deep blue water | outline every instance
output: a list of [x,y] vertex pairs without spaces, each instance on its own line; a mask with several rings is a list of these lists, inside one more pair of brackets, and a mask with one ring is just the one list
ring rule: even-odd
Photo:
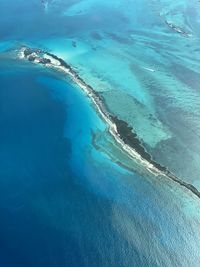
[[70,266],[74,267],[83,266],[125,266],[198,266],[199,257],[197,246],[200,242],[199,238],[198,213],[194,202],[188,204],[182,191],[174,185],[157,181],[150,177],[145,177],[133,172],[128,171],[120,167],[92,145],[92,132],[105,132],[105,126],[96,113],[90,102],[84,94],[68,81],[47,71],[32,65],[4,59],[0,65],[0,207],[0,263],[2,267],[53,266]]
[[[0,169],[1,185],[0,189],[1,215],[0,229],[1,233],[1,248],[2,256],[9,259],[9,266],[37,266],[41,260],[41,266],[43,266],[42,261],[45,261],[45,254],[48,253],[48,242],[49,238],[55,240],[55,233],[50,233],[50,227],[47,227],[40,222],[33,206],[33,200],[38,198],[42,194],[51,198],[52,187],[56,190],[56,183],[59,185],[65,178],[67,179],[65,164],[65,160],[69,157],[70,151],[70,144],[63,138],[64,124],[66,113],[65,107],[60,103],[51,100],[51,96],[47,89],[36,84],[36,71],[18,70],[14,68],[4,72],[1,64],[1,73],[0,78],[1,82],[0,99],[1,116],[0,119],[1,130],[0,135]],[[35,260],[30,264],[31,253],[33,253]],[[59,246],[55,246],[58,254],[59,252]]]
[[[87,205],[90,201],[93,205],[97,201],[93,195],[76,183],[76,167],[70,160],[72,149],[71,141],[64,137],[65,129],[65,123],[68,117],[68,109],[65,103],[57,99],[57,94],[53,97],[50,89],[39,83],[39,79],[49,79],[42,72],[31,68],[31,66],[11,67],[5,71],[5,65],[1,64],[0,77],[1,88],[0,93],[0,106],[1,110],[0,125],[0,163],[0,212],[1,216],[0,225],[0,232],[1,264],[8,263],[3,266],[84,266],[79,242],[72,232],[87,228],[87,219],[93,212],[98,213]],[[94,259],[98,260],[98,254],[89,243],[85,243],[86,249]],[[60,90],[64,85],[64,90],[68,91],[66,98],[70,100],[75,94],[70,92],[72,86],[60,84]],[[72,128],[80,123],[70,121],[67,127]],[[83,223],[83,226],[78,227],[77,223]],[[87,212],[85,226],[83,221]],[[77,97],[77,108],[78,110],[79,97]],[[12,61],[6,63],[12,65]],[[95,209],[99,209],[98,204]]]
[[[16,59],[14,51],[3,53],[8,49],[14,49],[22,44],[49,49],[72,64],[83,78],[105,97],[108,108],[134,125],[135,130],[156,159],[174,171],[187,181],[199,186],[199,94],[198,85],[199,77],[198,50],[198,17],[196,13],[197,0],[191,0],[186,9],[187,0],[182,0],[175,2],[171,0],[149,1],[143,0],[131,1],[125,0],[117,1],[95,0],[81,1],[49,0],[46,9],[41,1],[33,0],[28,1],[20,0],[16,2],[0,0],[0,197],[0,267],[132,267],[157,267],[164,266],[199,267],[200,257],[200,217],[199,200],[188,191],[166,178],[153,175],[133,160],[125,156],[108,133],[106,126],[85,94],[67,78],[60,74]],[[171,20],[177,25],[193,33],[194,37],[186,38],[173,32],[166,26],[165,19]],[[179,12],[184,13],[188,20],[183,19]],[[154,73],[144,68],[156,68]],[[121,166],[130,166],[129,170]],[[196,14],[191,20],[191,14]]]

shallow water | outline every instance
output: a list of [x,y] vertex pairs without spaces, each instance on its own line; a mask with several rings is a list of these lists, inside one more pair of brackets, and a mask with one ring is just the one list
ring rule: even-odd
[[[129,122],[155,159],[173,171],[181,178],[199,187],[199,97],[198,28],[199,18],[195,11],[198,5],[197,1],[176,1],[176,6],[170,1],[94,1],[47,1],[45,6],[39,1],[33,0],[27,2],[20,0],[16,3],[0,1],[0,126],[0,265],[5,266],[110,266],[199,266],[200,227],[199,200],[192,193],[166,178],[154,176],[122,152],[108,132],[107,126],[97,114],[94,106],[83,92],[68,79],[60,74],[13,58],[13,53],[5,51],[23,44],[48,49],[74,66],[79,74],[104,97],[106,105],[110,112]],[[173,31],[165,25],[166,18],[193,35],[186,37]],[[178,15],[177,6],[184,14],[185,21]],[[145,8],[146,16],[142,16]]]
[[[94,89],[102,93],[108,109],[114,114],[127,121],[133,128],[140,138],[146,148],[158,162],[167,167],[180,178],[199,187],[200,133],[199,116],[200,112],[199,107],[200,96],[199,89],[199,28],[200,20],[198,11],[199,5],[197,0],[187,1],[173,1],[169,0],[151,1],[101,1],[58,1],[47,1],[47,8],[39,1],[30,1],[26,3],[20,0],[17,5],[12,5],[7,1],[1,1],[1,35],[10,48],[10,39],[20,44],[25,43],[29,45],[46,49],[67,60]],[[188,35],[178,33],[165,23],[171,23]],[[19,15],[23,10],[23,16]],[[145,9],[145,18],[143,14]]]

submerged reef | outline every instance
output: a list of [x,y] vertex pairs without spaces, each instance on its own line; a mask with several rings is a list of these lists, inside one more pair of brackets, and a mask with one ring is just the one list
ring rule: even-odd
[[122,149],[126,151],[130,156],[139,162],[151,172],[156,175],[161,175],[166,177],[172,180],[185,188],[200,198],[200,192],[192,185],[185,182],[177,177],[164,166],[155,161],[152,157],[146,150],[140,139],[134,131],[134,129],[128,125],[128,123],[109,113],[106,108],[103,100],[99,93],[95,91],[92,87],[85,82],[73,68],[62,59],[53,54],[39,49],[31,48],[23,46],[19,52],[19,58],[28,60],[37,64],[41,64],[47,67],[53,68],[57,70],[65,73],[71,77],[72,79],[87,95],[92,100],[101,116],[107,123],[109,127],[109,131],[115,139],[117,143],[121,145]]

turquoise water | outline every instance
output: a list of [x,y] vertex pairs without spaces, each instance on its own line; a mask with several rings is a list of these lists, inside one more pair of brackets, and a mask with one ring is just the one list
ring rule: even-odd
[[[15,45],[25,43],[31,46],[40,47],[50,51],[61,57],[74,66],[87,83],[93,86],[104,98],[109,111],[128,122],[134,129],[147,149],[157,161],[171,170],[181,179],[194,185],[199,189],[200,155],[199,137],[200,133],[199,116],[200,112],[199,107],[200,96],[199,91],[199,28],[200,20],[198,11],[200,3],[196,0],[187,1],[183,0],[174,2],[170,0],[150,1],[128,1],[122,0],[116,1],[67,1],[46,1],[46,6],[39,1],[30,1],[26,3],[20,0],[15,6],[8,1],[1,1],[1,35],[6,42],[1,44],[1,48],[10,47],[10,42],[15,40]],[[188,35],[183,35],[170,28],[166,23],[171,23]]]
[[[97,113],[95,108],[87,96],[64,75],[16,59],[15,49],[23,44],[48,50],[64,59],[74,67],[81,77],[104,97],[106,106],[110,112],[125,120],[131,125],[153,157],[172,171],[180,178],[199,187],[200,164],[199,127],[199,27],[198,1],[175,1],[121,1],[68,1],[54,0],[50,1],[20,0],[15,3],[2,0],[0,6],[0,126],[0,265],[12,267],[41,266],[111,266],[115,267],[140,266],[199,266],[200,225],[199,200],[190,192],[167,178],[156,176],[150,173],[120,149],[108,132],[108,127]],[[188,36],[177,33],[167,26],[166,21],[185,31]]]

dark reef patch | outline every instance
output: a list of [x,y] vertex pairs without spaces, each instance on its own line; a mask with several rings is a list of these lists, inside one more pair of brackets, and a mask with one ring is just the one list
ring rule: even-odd
[[113,33],[107,33],[105,34],[113,40],[121,44],[130,44],[131,42],[131,40],[130,39],[119,36],[117,34]]
[[97,32],[92,32],[91,35],[92,38],[96,40],[102,40],[103,39],[101,35]]
[[77,47],[77,43],[74,41],[72,41],[72,45],[75,49]]

